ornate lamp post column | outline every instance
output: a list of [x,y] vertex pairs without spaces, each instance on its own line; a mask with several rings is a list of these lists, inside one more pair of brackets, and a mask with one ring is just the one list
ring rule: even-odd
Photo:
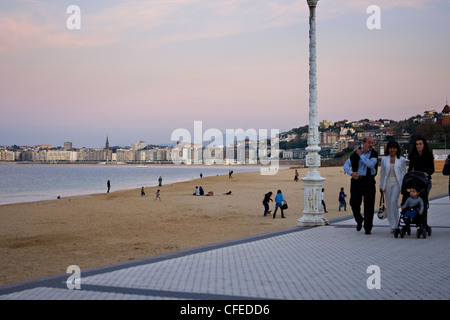
[[309,74],[310,79],[309,90],[309,122],[308,143],[306,161],[306,165],[309,169],[306,175],[302,180],[304,181],[304,207],[303,216],[298,221],[298,226],[318,226],[328,224],[328,220],[323,217],[321,200],[322,182],[327,179],[320,176],[318,169],[320,166],[320,156],[318,152],[322,149],[319,146],[319,138],[317,112],[317,91],[316,68],[316,34],[315,11],[318,0],[307,0],[310,12],[309,25],[310,23],[309,39],[310,37],[309,48],[310,55],[309,60],[310,71]]

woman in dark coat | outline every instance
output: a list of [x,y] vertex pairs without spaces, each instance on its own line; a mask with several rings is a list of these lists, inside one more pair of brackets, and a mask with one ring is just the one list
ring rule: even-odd
[[428,179],[428,195],[430,191],[432,186],[431,177],[435,170],[434,161],[434,157],[426,141],[423,137],[417,137],[411,151],[408,156],[409,162],[408,172],[415,171],[419,171],[424,172]]

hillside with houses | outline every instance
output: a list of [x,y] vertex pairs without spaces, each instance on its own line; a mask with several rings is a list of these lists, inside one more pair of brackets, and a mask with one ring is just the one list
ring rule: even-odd
[[[361,143],[362,136],[372,136],[375,140],[375,144],[374,148],[378,151],[380,155],[384,155],[384,148],[388,141],[395,140],[399,143],[402,149],[402,153],[406,155],[410,149],[410,143],[418,136],[423,136],[429,143],[434,152],[436,160],[446,155],[450,136],[450,108],[447,103],[444,108],[439,112],[435,110],[426,110],[423,115],[417,115],[401,121],[396,121],[388,119],[380,119],[376,120],[362,119],[358,121],[352,121],[344,120],[336,122],[332,122],[325,120],[321,122],[319,127],[321,154],[322,158],[339,158],[346,155]],[[307,153],[305,149],[307,145],[308,131],[308,126],[303,126],[280,134],[280,142],[281,158],[286,160],[299,159],[303,159]]]

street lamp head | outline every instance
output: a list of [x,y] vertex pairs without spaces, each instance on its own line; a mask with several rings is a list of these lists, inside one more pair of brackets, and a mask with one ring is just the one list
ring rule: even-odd
[[307,0],[308,6],[313,7],[314,7],[318,4],[316,3],[320,0]]

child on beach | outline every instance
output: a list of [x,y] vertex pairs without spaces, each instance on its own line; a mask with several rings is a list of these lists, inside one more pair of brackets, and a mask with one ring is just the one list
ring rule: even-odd
[[344,191],[344,187],[341,187],[341,191],[339,193],[339,199],[338,197],[339,205],[339,211],[341,211],[341,207],[343,206],[344,207],[344,211],[346,211],[346,201],[345,199],[347,196]]
[[141,196],[145,196],[145,193],[143,185],[141,188]]
[[160,189],[158,189],[156,193],[156,198],[155,196],[154,202],[157,198],[158,199],[161,201],[160,194]]
[[326,204],[324,200],[324,188],[322,188],[321,197],[321,202],[324,209],[324,212],[327,213],[329,212],[326,210]]

